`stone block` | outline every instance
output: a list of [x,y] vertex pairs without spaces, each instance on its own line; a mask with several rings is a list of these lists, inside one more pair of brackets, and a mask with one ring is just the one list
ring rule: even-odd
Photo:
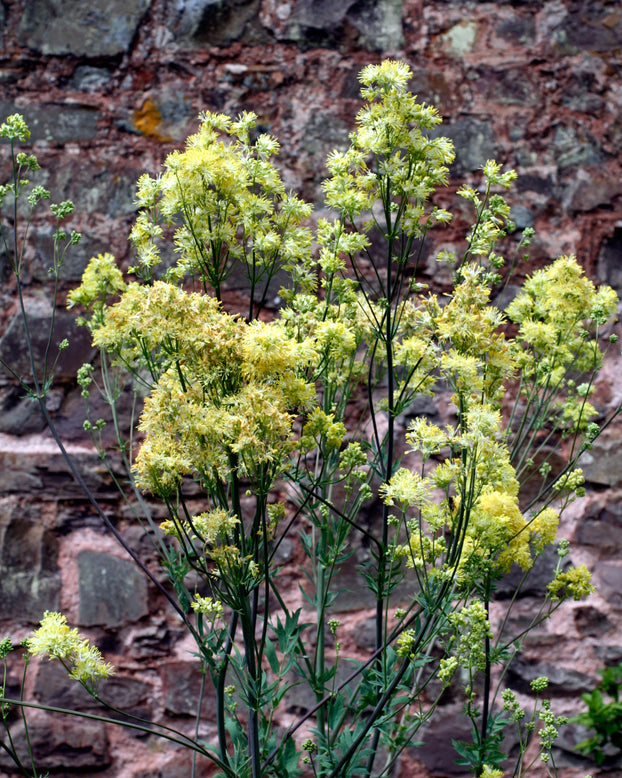
[[613,287],[619,295],[622,295],[622,226],[614,228],[612,235],[604,241],[599,251],[597,266],[597,277],[600,282],[606,283]]
[[74,71],[71,80],[71,84],[74,89],[90,93],[97,93],[111,81],[111,70],[101,67],[95,67],[87,65],[79,65]]
[[96,3],[86,3],[81,0],[26,0],[17,33],[19,43],[46,56],[70,55],[93,58],[118,56],[128,51],[139,25],[150,5],[152,0],[102,0]]
[[284,37],[298,42],[303,48],[320,47],[336,48],[346,39],[351,39],[353,43],[370,51],[379,50],[390,50],[399,48],[403,42],[402,19],[402,0],[297,0],[290,14]]
[[470,771],[466,767],[455,764],[458,756],[452,745],[452,740],[470,742],[472,739],[470,722],[461,710],[446,709],[438,713],[423,730],[417,733],[417,740],[422,741],[422,745],[415,748],[408,749],[407,754],[423,765],[430,775],[448,778],[471,775]]
[[73,141],[85,141],[92,140],[97,135],[97,122],[100,116],[100,112],[91,106],[85,106],[69,104],[43,103],[22,106],[1,102],[0,107],[0,116],[16,113],[22,114],[31,132],[29,143],[34,143],[38,141],[61,144]]
[[[160,670],[163,684],[164,696],[164,703],[166,712],[174,716],[195,717],[197,713],[201,680],[200,668],[198,662],[172,661],[161,665]],[[215,692],[208,677],[207,677],[201,712],[202,716],[212,722],[216,720],[216,705]]]
[[609,555],[614,557],[622,546],[622,505],[613,502],[594,516],[587,515],[578,525],[576,534],[578,542],[584,545],[596,547],[603,556]]
[[456,156],[452,166],[454,175],[459,175],[480,170],[488,159],[494,159],[497,154],[497,148],[490,122],[466,117],[443,125],[429,134],[434,137],[445,136],[450,138],[454,143]]
[[[111,251],[110,241],[106,239],[105,233],[98,236],[83,234],[79,244],[71,246],[65,254],[59,272],[59,278],[73,287],[78,286],[82,278],[83,273],[90,259],[94,256]],[[49,270],[53,262],[53,246],[52,237],[53,229],[51,225],[38,225],[31,229],[29,242],[32,249],[31,255],[24,264],[27,271],[33,280],[44,284],[49,283],[50,277]],[[111,201],[110,206],[120,205],[120,211],[123,207],[116,196],[121,193],[111,184],[110,193]],[[75,310],[70,313],[74,320],[77,315]],[[128,194],[133,187],[129,186]]]
[[19,435],[41,433],[46,427],[46,422],[38,404],[33,402],[31,398],[25,396],[23,389],[17,386],[9,386],[0,387],[0,432],[10,435]]
[[579,50],[601,53],[619,51],[622,38],[622,15],[619,4],[615,1],[589,0],[581,2],[574,0],[567,4],[568,12],[561,20],[558,29],[558,39],[561,51],[565,53],[572,53]]
[[612,625],[606,614],[594,607],[586,605],[574,609],[572,613],[575,625],[582,634],[587,636],[600,637],[611,629]]
[[[41,704],[73,710],[84,711],[108,715],[102,708],[101,704],[85,691],[80,683],[70,678],[64,667],[57,661],[42,661],[37,670],[34,692],[36,698]],[[123,712],[150,719],[152,715],[148,702],[152,688],[145,682],[126,676],[116,674],[99,683],[98,694],[101,699]],[[118,714],[110,714],[114,717]]]
[[260,0],[190,0],[189,2],[170,4],[167,23],[175,38],[182,43],[201,44],[212,46],[227,46],[237,41],[249,45],[255,45],[269,41],[267,31],[263,29],[259,19]]
[[556,696],[569,695],[577,696],[584,692],[590,691],[594,686],[594,680],[590,675],[562,665],[559,661],[555,662],[533,659],[527,659],[520,655],[510,663],[507,675],[507,682],[509,687],[518,692],[532,694],[530,683],[540,676],[546,676],[549,680],[549,685],[546,693]]
[[138,660],[148,658],[152,658],[165,656],[169,654],[171,649],[171,645],[176,636],[163,624],[161,625],[151,624],[141,629],[137,629],[133,634],[129,650],[132,657]]
[[119,627],[126,623],[137,621],[148,614],[147,582],[144,575],[131,560],[122,559],[107,554],[94,551],[83,551],[78,556],[80,606],[79,607],[79,623],[83,626],[91,626],[100,625],[109,628]]
[[616,561],[608,561],[598,564],[594,572],[594,582],[598,590],[607,600],[612,607],[618,610],[622,609],[622,565]]
[[0,621],[15,620],[35,623],[40,620],[45,610],[58,610],[59,606],[61,582],[57,564],[58,544],[54,536],[44,528],[38,512],[23,507],[13,500],[6,499],[0,502],[0,578],[2,582],[0,602]]
[[[48,358],[48,366],[52,365],[58,354],[58,345],[66,338],[69,342],[69,347],[60,353],[55,372],[56,378],[67,377],[73,378],[82,364],[91,360],[95,352],[91,344],[91,336],[86,328],[77,326],[74,314],[60,309],[55,315],[52,343]],[[29,297],[24,299],[27,322],[37,376],[41,379],[52,319],[52,306],[46,297]],[[28,383],[31,372],[28,347],[28,339],[21,314],[17,313],[11,319],[0,341],[0,358]],[[7,368],[1,367],[0,372],[8,374]]]
[[184,84],[177,84],[150,94],[138,109],[134,111],[132,122],[132,128],[146,137],[163,142],[174,140],[178,142],[184,141],[189,134],[197,128],[193,124],[195,117],[189,97],[183,93]]
[[192,753],[188,749],[176,750],[167,744],[166,752],[158,756],[157,764],[145,768],[142,764],[130,773],[128,778],[178,778],[193,775],[197,778],[211,778],[218,775],[222,775],[211,761],[199,756],[193,765]]
[[622,449],[618,438],[607,430],[594,442],[592,449],[583,453],[580,458],[578,464],[582,469],[586,482],[615,488],[622,485]]
[[[38,770],[48,770],[57,774],[84,774],[85,771],[100,770],[111,764],[111,759],[106,731],[100,722],[90,721],[74,717],[33,714],[29,718],[29,733],[34,763]],[[25,764],[30,764],[26,739],[23,730],[15,726],[13,736],[16,749]],[[0,750],[0,768],[14,768],[14,764],[4,750]]]
[[[547,586],[554,577],[554,573],[558,558],[556,548],[550,545],[536,560],[521,587],[518,598],[530,597],[543,598],[547,592]],[[508,574],[498,581],[494,597],[499,600],[506,600],[513,597],[517,587],[524,576],[524,572],[518,565],[514,565]]]
[[575,127],[558,123],[555,129],[554,135],[549,144],[549,150],[559,170],[564,170],[574,166],[601,165],[604,158],[604,153],[597,139],[585,128]]

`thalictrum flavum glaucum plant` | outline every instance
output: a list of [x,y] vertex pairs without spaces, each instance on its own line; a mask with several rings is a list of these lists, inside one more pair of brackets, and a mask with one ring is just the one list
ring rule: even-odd
[[[330,153],[323,190],[330,217],[313,222],[311,206],[286,191],[274,160],[280,144],[256,128],[256,115],[202,114],[198,132],[167,158],[160,176],[138,179],[138,215],[130,236],[137,258],[128,278],[108,252],[90,259],[80,286],[68,294],[99,351],[99,362],[83,366],[78,375],[87,410],[86,429],[100,446],[104,422],[89,415],[89,395],[100,390],[110,407],[124,477],[118,476],[105,449],[100,453],[156,547],[171,584],[164,593],[192,637],[203,674],[197,697],[211,684],[216,702],[216,725],[187,736],[147,722],[130,721],[212,759],[225,778],[389,776],[404,749],[422,740],[446,688],[452,683],[464,693],[464,713],[472,728],[471,742],[455,742],[457,757],[476,776],[498,778],[508,766],[501,745],[506,727],[518,727],[521,749],[508,774],[524,775],[523,757],[539,716],[541,756],[554,773],[552,748],[560,719],[539,696],[531,720],[502,681],[526,634],[547,619],[568,598],[581,599],[592,592],[589,570],[568,564],[568,542],[556,540],[560,513],[584,488],[578,457],[600,433],[589,398],[603,357],[599,341],[618,303],[610,287],[595,287],[572,256],[561,257],[531,275],[504,311],[494,304],[510,273],[500,247],[509,247],[520,261],[532,234],[517,238],[503,194],[516,176],[490,160],[483,166],[481,186],[457,190],[474,212],[462,257],[442,250],[436,259],[452,270],[452,290],[440,297],[419,280],[426,235],[451,221],[452,213],[434,203],[454,158],[453,142],[439,134],[440,116],[407,90],[411,72],[407,64],[388,60],[361,71],[363,103],[347,148]],[[48,614],[26,644],[26,656],[42,653],[61,660],[74,677],[100,699],[97,681],[112,668],[56,614]],[[366,588],[374,622],[374,646],[366,655],[346,649],[341,616],[347,605],[342,572],[361,549],[358,586]],[[557,544],[550,584],[530,624],[512,635],[510,612],[535,561]],[[1,193],[18,198],[30,157],[13,153],[14,143],[28,138],[17,117],[9,117],[0,133],[10,139],[16,177]],[[444,424],[423,413],[406,423],[413,402],[445,392],[452,410]],[[299,543],[306,558],[297,590],[281,574],[284,547]],[[497,624],[490,619],[495,590],[514,568],[516,589]],[[140,412],[136,426],[125,430],[117,404],[130,391]],[[224,293],[232,283],[249,290],[246,311],[231,311]],[[17,376],[42,403],[50,379]],[[300,694],[306,703],[298,718],[283,717],[289,699]],[[12,265],[20,296],[20,259]],[[552,466],[554,452],[564,456],[564,466]],[[537,696],[547,683],[538,678]]]

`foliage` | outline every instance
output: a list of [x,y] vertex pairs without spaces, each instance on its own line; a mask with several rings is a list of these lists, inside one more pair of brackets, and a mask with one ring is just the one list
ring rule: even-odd
[[584,754],[592,757],[597,765],[602,766],[611,755],[606,747],[616,749],[616,757],[622,749],[622,702],[620,702],[620,690],[622,686],[622,664],[615,667],[606,667],[598,672],[602,677],[600,682],[592,692],[582,694],[582,698],[588,709],[571,720],[583,725],[594,731],[594,735],[577,744],[576,748]]
[[[509,273],[499,252],[504,238],[520,257],[531,234],[515,240],[508,205],[498,190],[508,189],[516,175],[489,160],[483,167],[483,186],[458,190],[475,212],[462,257],[440,253],[453,269],[453,291],[442,299],[417,280],[427,231],[450,222],[451,213],[435,204],[435,191],[445,184],[454,155],[451,141],[435,132],[441,117],[407,91],[410,71],[405,63],[386,61],[361,71],[363,105],[347,149],[329,154],[324,192],[334,218],[318,220],[314,245],[309,206],[285,191],[273,159],[279,143],[255,130],[256,117],[206,114],[184,150],[169,155],[159,178],[141,177],[138,187],[139,213],[131,235],[138,257],[128,282],[110,253],[93,257],[68,304],[79,307],[100,354],[99,370],[86,364],[78,375],[87,409],[86,428],[98,446],[104,421],[89,417],[90,392],[100,391],[109,405],[128,487],[127,499],[158,550],[171,585],[164,592],[194,640],[203,676],[214,686],[217,702],[217,729],[211,743],[135,722],[214,760],[224,777],[297,776],[305,766],[322,778],[389,775],[402,750],[420,738],[452,676],[458,677],[473,732],[473,742],[455,747],[475,775],[499,776],[503,730],[513,719],[494,710],[505,672],[526,633],[548,618],[567,597],[581,598],[592,591],[588,569],[566,565],[568,544],[560,541],[553,579],[529,627],[511,636],[509,613],[535,561],[555,542],[560,512],[583,488],[577,457],[600,434],[589,399],[602,357],[599,334],[615,312],[616,296],[609,287],[595,288],[573,257],[561,257],[531,276],[504,313],[492,303]],[[359,548],[367,552],[359,568],[375,610],[375,649],[366,657],[346,655],[342,645],[340,572]],[[279,548],[297,535],[306,556],[302,606],[280,577]],[[444,427],[421,415],[404,430],[404,414],[417,398],[447,390],[453,411]],[[524,574],[499,626],[490,622],[490,605],[497,587],[516,562]],[[316,703],[284,731],[277,724],[288,690],[305,685]],[[223,292],[233,271],[246,277],[250,299],[246,317],[226,309]],[[136,430],[123,431],[117,404],[126,383],[145,401]],[[544,700],[540,705],[542,759],[555,771],[550,751],[560,723]],[[279,292],[284,306],[270,319],[264,311],[278,274],[289,279]],[[76,644],[63,653],[56,642],[48,653],[75,667]],[[14,116],[2,128],[12,143],[26,135]],[[35,382],[34,396],[44,405],[48,377]],[[18,154],[15,182],[3,191],[19,195],[21,185]],[[554,472],[549,460],[558,448],[566,466]],[[520,488],[529,481],[533,499],[523,499]],[[153,505],[168,515],[158,526]],[[21,296],[20,265],[13,267]],[[534,725],[527,729],[519,763]]]

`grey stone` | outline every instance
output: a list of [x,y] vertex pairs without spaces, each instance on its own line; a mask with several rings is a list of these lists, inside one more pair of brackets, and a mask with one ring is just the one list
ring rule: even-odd
[[11,435],[24,435],[42,432],[46,427],[46,422],[38,403],[27,397],[21,387],[13,386],[0,387],[0,432]]
[[[165,711],[175,716],[196,716],[201,682],[201,674],[199,664],[195,662],[173,661],[161,665],[161,675],[163,683]],[[208,680],[205,686],[205,691],[201,710],[202,714],[210,721],[214,721],[216,717],[216,705],[214,689]]]
[[597,165],[602,163],[604,157],[602,150],[594,137],[585,128],[576,128],[564,125],[558,123],[550,146],[556,166],[561,170],[577,165]]
[[[573,617],[575,625],[581,634],[596,637],[600,637],[611,629],[612,625],[606,614],[594,607],[588,605],[579,607],[573,610]],[[620,656],[622,660],[622,649],[620,649]],[[597,646],[597,651],[601,646]]]
[[323,163],[329,153],[335,149],[346,150],[350,128],[342,120],[335,116],[327,116],[316,110],[310,116],[303,129],[302,136],[301,153],[297,163],[304,179],[307,183],[307,188],[303,190],[302,195],[304,199],[320,204],[324,202],[324,195],[320,188],[320,183],[329,174]]
[[616,227],[609,238],[604,241],[599,251],[597,266],[597,277],[600,282],[606,283],[613,287],[619,295],[622,295],[622,227]]
[[411,749],[407,752],[425,767],[429,774],[445,778],[472,775],[468,768],[456,764],[458,756],[451,744],[453,740],[468,742],[472,742],[471,726],[462,709],[458,710],[441,710],[415,737],[423,744],[419,747]]
[[[541,556],[537,558],[534,564],[527,574],[518,594],[518,598],[532,597],[543,598],[547,592],[547,586],[554,577],[554,572],[558,558],[555,547],[549,546],[544,551]],[[505,600],[513,597],[525,574],[523,570],[515,564],[511,571],[497,583],[495,593],[496,599]]]
[[79,65],[74,71],[71,78],[71,85],[75,90],[91,93],[98,92],[110,82],[111,78],[111,72],[107,68],[88,66],[90,65]]
[[350,130],[346,123],[336,117],[330,117],[330,121],[327,121],[327,117],[319,112],[313,112],[304,128],[302,146],[305,152],[315,157],[324,156],[335,148],[346,149]]
[[190,99],[184,92],[184,84],[177,85],[173,84],[155,93],[150,93],[139,108],[134,112],[131,124],[133,131],[137,131],[146,136],[163,142],[178,141],[183,141],[195,128],[191,125],[195,118]]
[[[581,768],[581,775],[586,774],[593,766],[593,761],[591,758],[582,756],[576,749],[576,745],[582,741],[586,740],[593,733],[587,727],[571,722],[560,728],[553,752],[556,767],[565,768]],[[608,762],[603,766],[601,775],[607,775],[604,769],[612,766]],[[619,762],[618,764],[613,766],[622,766]],[[613,772],[611,778],[616,774]]]
[[523,230],[528,227],[533,227],[534,223],[534,219],[533,212],[527,207],[520,205],[514,205],[511,209],[510,217],[518,229]]
[[353,636],[357,647],[367,650],[374,650],[376,643],[376,619],[372,617],[359,622],[358,622],[353,631]]
[[129,778],[179,778],[186,776],[194,775],[198,778],[210,778],[214,775],[213,768],[209,760],[201,759],[194,763],[189,749],[175,749],[168,747],[163,753],[159,754],[157,764],[146,769],[139,767],[130,774]]
[[18,113],[22,114],[31,132],[29,143],[43,141],[60,144],[72,141],[88,141],[96,137],[97,131],[97,123],[100,117],[100,111],[90,106],[77,106],[72,104],[40,103],[32,105],[19,106],[2,102],[0,106],[0,116]]
[[7,499],[0,502],[0,578],[2,582],[0,602],[0,621],[11,619],[38,623],[45,610],[59,610],[61,580],[57,564],[58,544],[51,532],[43,527],[39,514],[24,508]]
[[[53,234],[56,228],[49,224],[32,226],[29,235],[29,243],[32,249],[32,255],[25,264],[24,273],[29,272],[32,279],[44,284],[50,280],[50,271],[54,262],[54,249]],[[61,281],[79,282],[87,263],[85,258],[88,248],[82,244],[82,239],[79,244],[69,247],[64,256],[59,272],[59,277]],[[90,258],[95,252],[90,252],[88,258]]]
[[431,134],[435,136],[448,136],[454,143],[456,156],[452,167],[456,173],[472,172],[481,169],[487,160],[495,158],[497,151],[495,139],[489,122],[474,119],[470,117],[466,117],[449,124],[445,124],[440,128]]
[[[71,158],[62,168],[51,171],[50,180],[45,184],[53,193],[54,198],[59,200],[70,199],[76,204],[76,212],[83,214],[96,214],[119,218],[132,215],[136,212],[135,197],[137,180],[142,171],[121,158],[114,167],[104,164],[90,149],[76,158]],[[80,250],[80,245],[71,248],[70,253],[74,254]]]
[[614,0],[595,1],[591,0],[572,0],[568,4],[568,13],[563,19],[559,27],[559,31],[563,36],[565,45],[562,50],[584,50],[601,53],[619,51],[622,38],[622,16],[620,12],[619,3]]
[[436,399],[428,395],[418,394],[412,401],[404,413],[404,415],[408,420],[422,416],[433,417],[438,415],[438,408]]
[[[284,704],[288,714],[301,715],[307,712],[316,705],[319,700],[311,685],[297,673],[292,672],[287,676],[288,689],[284,697]],[[340,662],[337,667],[337,671],[334,679],[330,681],[328,688],[337,687],[346,681],[358,667],[354,662]],[[334,669],[334,665],[331,660],[326,666],[326,672]],[[347,686],[338,694],[351,696]],[[352,682],[352,687],[356,687],[360,679],[358,675]]]
[[132,562],[106,554],[93,551],[83,551],[78,556],[80,605],[79,610],[79,623],[84,626],[102,625],[111,628],[118,627],[128,622],[136,621],[148,614],[147,584],[145,576]]
[[390,50],[399,48],[403,42],[402,19],[402,0],[297,0],[289,18],[286,34],[286,38],[296,41],[304,47],[337,47],[349,39],[356,44],[370,51],[379,50]]
[[505,311],[510,304],[521,290],[520,286],[513,284],[508,284],[507,286],[503,286],[499,293],[493,295],[493,304],[501,311]]
[[[432,103],[444,114],[450,113],[457,101],[456,92],[448,82],[446,75],[441,70],[428,69],[414,69],[412,78],[409,87],[413,93],[417,95],[417,100],[427,103]],[[356,70],[352,77],[353,86],[356,85],[356,92],[350,96],[358,99],[360,86]]]
[[518,15],[514,15],[499,22],[495,29],[497,34],[502,38],[512,43],[518,43],[531,42],[535,37],[535,20],[533,16],[522,17]]
[[226,46],[236,41],[251,45],[268,42],[268,35],[261,25],[259,18],[260,0],[183,0],[174,6],[169,4],[167,24],[178,41],[215,46]]
[[603,665],[609,667],[618,665],[622,663],[622,646],[617,644],[611,645],[600,644],[595,646],[594,650],[596,655]]
[[26,0],[23,15],[17,31],[19,43],[45,55],[70,55],[94,58],[117,56],[128,50],[144,15],[152,0],[101,0],[96,3],[86,3],[81,0]]
[[[28,339],[32,347],[35,366],[39,380],[41,380],[50,330],[52,323],[52,308],[47,298],[25,298],[26,317],[29,333],[28,338],[22,317],[19,313],[14,315],[0,341],[0,358],[28,383],[31,383],[32,372],[29,357]],[[52,365],[58,354],[58,345],[66,338],[69,342],[69,347],[61,352],[56,367],[55,378],[74,377],[79,367],[93,357],[94,353],[89,332],[84,328],[77,327],[74,315],[65,311],[56,311],[54,329],[50,351],[48,355],[48,366]],[[7,376],[8,370],[2,367],[2,372]]]
[[622,512],[619,505],[614,502],[609,504],[595,516],[586,516],[579,524],[577,530],[577,541],[583,545],[596,547],[602,555],[615,555],[622,546]]
[[596,439],[591,450],[584,452],[579,459],[579,465],[582,469],[587,482],[608,486],[613,488],[622,485],[622,450],[620,446],[619,439],[606,432]]
[[530,106],[535,105],[539,99],[536,83],[523,68],[508,68],[500,69],[482,66],[473,72],[478,76],[473,86],[490,102],[505,105]]
[[599,167],[584,168],[580,167],[565,185],[562,197],[563,205],[571,212],[589,212],[601,206],[610,206],[616,197],[622,193],[622,182],[615,177],[607,174]]
[[[65,775],[69,772],[102,769],[109,765],[111,761],[106,730],[101,723],[73,717],[36,714],[29,717],[29,734],[33,760],[38,769],[45,769]],[[26,764],[30,764],[29,750],[23,729],[17,729],[14,736],[16,750]],[[0,750],[0,768],[15,768],[11,758],[4,750]]]
[[156,625],[152,624],[144,628],[136,630],[133,635],[130,647],[130,653],[132,657],[140,659],[166,656],[170,651],[172,642],[174,637],[166,625]]
[[607,599],[612,608],[618,609],[622,609],[622,565],[614,561],[606,561],[597,565],[594,572],[595,582],[598,589]]
[[548,693],[558,696],[565,695],[577,695],[590,690],[595,686],[592,676],[573,669],[564,667],[558,662],[551,662],[525,659],[521,654],[513,660],[508,669],[507,678],[508,685],[515,691],[527,694],[532,694],[530,683],[538,677],[544,676],[549,679]]
[[[58,661],[43,662],[37,670],[34,691],[36,697],[42,704],[69,709],[82,710],[96,709],[101,712],[101,704],[90,695],[76,680],[69,678],[67,671]],[[144,705],[152,691],[150,685],[140,680],[116,674],[101,681],[98,688],[98,693],[101,698],[123,711],[128,712]]]
[[531,192],[545,196],[549,198],[555,195],[555,186],[554,182],[550,176],[545,178],[537,174],[531,173],[527,173],[518,176],[516,180],[516,190],[519,192]]
[[[61,453],[54,442],[49,438],[40,437],[34,440],[17,436],[0,435],[0,493],[12,493],[39,492],[39,499],[72,500],[86,500],[82,488],[76,484]],[[81,473],[88,487],[102,498],[118,497],[118,491],[97,453],[94,449],[67,444],[68,453],[74,465]],[[57,513],[56,527],[62,528],[64,512],[60,507]],[[68,512],[75,517],[75,512]],[[101,528],[101,520],[97,524]]]
[[[55,425],[63,441],[86,441],[88,436],[83,427],[86,416],[84,399],[81,395],[81,389],[77,387],[69,391],[62,405],[54,417]],[[110,406],[98,391],[92,391],[88,401],[90,414],[93,420],[103,419],[106,423],[101,435],[102,446],[110,453],[118,446],[118,438],[113,421]],[[118,398],[115,408],[120,432],[124,439],[129,439],[132,417],[135,421],[139,417],[142,405],[134,402],[134,394],[130,386],[126,385]],[[108,464],[116,464],[114,456],[108,456]],[[122,478],[128,477],[126,473],[122,471]],[[99,489],[105,485],[100,481]]]
[[586,57],[586,61],[582,69],[570,73],[564,85],[563,103],[573,110],[584,113],[595,114],[605,105],[605,98],[599,94],[604,91],[599,85],[597,76],[594,70],[598,71],[600,62],[597,57]]

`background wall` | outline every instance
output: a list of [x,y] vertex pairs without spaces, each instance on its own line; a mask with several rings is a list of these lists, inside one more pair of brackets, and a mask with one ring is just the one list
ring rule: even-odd
[[[0,4],[0,120],[15,111],[23,113],[32,131],[31,144],[44,170],[38,180],[52,190],[54,199],[73,198],[77,211],[71,225],[85,235],[62,269],[61,305],[92,254],[110,250],[128,265],[132,256],[126,239],[134,216],[134,183],[142,172],[156,173],[165,156],[195,129],[200,110],[255,111],[262,127],[282,141],[280,161],[286,183],[322,208],[320,187],[326,153],[345,144],[359,105],[357,75],[362,66],[388,56],[406,59],[414,69],[413,91],[439,108],[457,153],[446,203],[460,184],[478,182],[476,171],[491,156],[518,171],[512,202],[516,225],[537,229],[526,271],[563,253],[575,253],[592,277],[622,290],[622,11],[618,1],[560,0],[487,3],[399,0],[4,0]],[[45,609],[58,609],[94,639],[119,670],[103,691],[120,707],[191,728],[197,672],[179,627],[153,588],[116,545],[69,476],[32,403],[24,399],[5,374],[0,375],[0,633],[21,640]],[[595,686],[597,667],[622,661],[622,431],[614,424],[584,463],[589,495],[570,509],[561,532],[573,542],[572,562],[589,564],[599,591],[587,602],[566,606],[548,627],[528,640],[510,679],[517,690],[527,692],[529,679],[548,674],[559,712],[576,710],[580,693]],[[163,744],[90,723],[38,715],[32,730],[39,767],[61,774],[98,772],[103,778],[175,778],[186,774],[183,760]],[[71,347],[59,365],[59,380],[47,403],[86,477],[125,539],[149,557],[149,544],[119,502],[108,476],[84,440],[82,402],[72,380],[78,366],[92,356],[89,340],[61,306],[57,310],[59,338],[70,333]],[[51,315],[49,277],[52,223],[37,216],[29,235],[25,260],[25,293],[35,333],[43,333]],[[404,778],[424,769],[439,777],[459,773],[447,744],[455,736],[459,699],[450,697],[444,714],[428,736],[428,747],[410,751],[401,767]],[[16,318],[15,289],[5,254],[0,253],[0,356],[26,370],[24,336]],[[45,665],[29,678],[29,695],[53,704],[72,704],[78,696],[53,665]],[[434,235],[427,251],[426,280],[441,287],[446,281],[434,259],[435,250],[461,245],[469,216],[465,211],[449,229]],[[603,414],[622,401],[622,365],[617,353],[610,356],[596,397]],[[582,735],[571,725],[562,734],[559,762],[568,777],[595,770],[571,751]],[[367,614],[353,594],[350,639],[363,652],[369,645]],[[529,612],[546,581],[537,575],[518,611]],[[9,169],[4,151],[0,159],[0,179],[7,180]],[[209,700],[205,703],[207,735],[212,722]],[[0,775],[11,773],[0,752]],[[228,299],[244,293],[233,285]],[[433,405],[422,410],[432,416],[439,410]]]

